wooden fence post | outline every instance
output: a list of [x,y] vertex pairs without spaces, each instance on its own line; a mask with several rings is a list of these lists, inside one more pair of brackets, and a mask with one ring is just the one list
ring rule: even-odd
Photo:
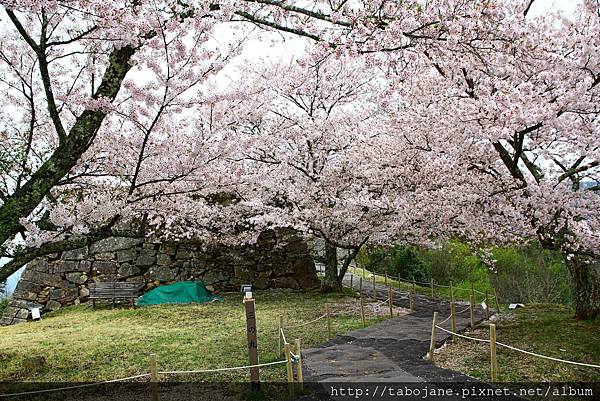
[[401,290],[401,277],[399,273],[398,276],[398,290]]
[[278,357],[281,357],[282,353],[282,332],[281,334],[283,327],[283,315],[280,314],[278,317]]
[[434,360],[434,351],[436,343],[436,329],[438,313],[436,310],[433,315],[432,329],[431,334],[431,338],[428,356],[428,360],[431,362],[435,361]]
[[284,345],[284,351],[286,359],[287,376],[288,386],[288,390],[290,398],[293,398],[295,393],[294,388],[294,382],[293,369],[291,351],[291,344],[286,342]]
[[450,290],[450,299],[453,304],[454,302],[454,291],[452,281],[450,281],[450,286],[449,284]]
[[388,274],[386,270],[385,275],[385,281],[384,281],[386,288],[388,285]]
[[414,295],[416,291],[416,287],[415,280],[413,277],[412,284],[412,291]]
[[329,306],[330,305],[326,304],[326,312],[327,326],[328,340],[331,340],[331,317],[330,313]]
[[[256,317],[255,302],[254,298],[244,298],[244,302],[246,319],[248,354],[248,361],[250,366],[259,365],[258,341],[257,324]],[[253,393],[259,391],[260,387],[260,368],[256,366],[249,369],[250,371],[250,382]]]
[[377,295],[376,288],[376,275],[374,271],[373,272],[373,277],[372,281],[373,289],[373,298],[375,298],[375,300]]
[[[452,301],[451,304],[451,329],[453,333],[456,333],[457,328],[456,321],[456,305],[454,301]],[[454,334],[452,334],[452,338],[454,342],[455,341],[457,336]]]
[[353,275],[354,274],[350,273],[350,288],[353,289]]
[[500,308],[498,299],[497,294],[495,287],[493,287],[494,297],[496,305],[498,315],[499,313],[500,315]]
[[388,287],[388,296],[389,306],[390,318],[393,318],[393,304],[392,295],[392,291],[391,287]]
[[471,287],[470,306],[470,325],[471,329],[474,329],[475,325],[474,314],[474,310],[475,298],[474,287],[473,283],[471,283]]
[[491,375],[493,383],[497,382],[497,374],[498,368],[497,369],[496,347],[496,328],[495,324],[490,324],[490,346],[491,368]]
[[158,371],[157,366],[156,355],[154,354],[150,354],[150,361],[151,383],[151,400],[154,401],[158,401]]
[[409,290],[409,306],[411,311],[414,311],[414,297],[413,292],[410,292]]
[[296,366],[297,372],[296,370],[297,375],[296,378],[298,383],[298,387],[300,391],[303,389],[303,377],[302,366],[301,345],[301,340],[296,338],[295,343],[295,350],[298,357],[298,360]]
[[434,296],[434,282],[432,277],[430,280],[431,293],[431,297],[433,300]]
[[360,284],[359,282],[360,290],[360,309],[361,317],[363,325],[363,328],[366,327],[366,323],[364,307],[363,287],[363,280],[364,279],[360,278]]

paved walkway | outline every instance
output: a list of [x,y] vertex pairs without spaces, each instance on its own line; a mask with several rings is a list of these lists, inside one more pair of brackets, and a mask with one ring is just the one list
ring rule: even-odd
[[[362,399],[353,397],[331,396],[332,383],[363,383],[373,393],[377,384],[381,384],[376,391],[382,391],[385,383],[412,383],[421,388],[432,382],[449,384],[470,382],[477,386],[487,386],[463,374],[438,367],[428,362],[425,357],[429,348],[433,312],[438,310],[439,320],[443,320],[451,314],[449,302],[416,295],[414,301],[414,312],[387,320],[374,326],[349,332],[315,348],[303,350],[304,377],[307,382],[319,382],[324,391],[321,397],[328,395],[330,400]],[[363,290],[366,295],[382,300],[387,298],[387,288],[378,284],[374,289],[372,283],[363,282]],[[393,305],[409,308],[408,294],[395,292],[393,296]],[[460,332],[470,325],[469,310],[457,316],[457,327]],[[431,397],[434,401],[466,399],[489,400],[498,398],[464,397],[460,396],[442,397]],[[450,335],[438,329],[436,340],[439,347]],[[476,311],[476,321],[480,322],[486,315],[479,306]],[[388,398],[377,396],[380,400],[390,400],[409,399],[395,395]],[[457,304],[457,313],[465,309],[469,304]],[[353,282],[354,289],[358,289],[358,281],[355,276]],[[348,274],[344,284],[349,287],[350,279]],[[441,326],[450,329],[450,320]],[[368,394],[368,398],[375,398],[375,394]],[[422,396],[413,399],[423,399]]]

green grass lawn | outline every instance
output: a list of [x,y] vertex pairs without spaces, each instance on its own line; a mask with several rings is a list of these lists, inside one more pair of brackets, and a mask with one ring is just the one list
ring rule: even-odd
[[[94,310],[87,306],[69,307],[44,316],[43,320],[0,328],[0,381],[74,382],[85,381],[98,381],[130,376],[147,372],[149,368],[149,354],[156,353],[159,371],[194,370],[247,365],[247,345],[245,335],[245,317],[241,294],[225,295],[224,302],[195,305],[168,305],[134,309],[127,307],[112,309],[107,307]],[[334,336],[363,326],[355,307],[358,303],[357,299],[346,295],[307,293],[288,291],[265,291],[255,293],[256,301],[259,351],[261,364],[282,359],[277,356],[277,323],[279,314],[284,315],[284,325],[292,326],[315,319],[324,313],[326,303],[330,303],[333,316],[332,331]],[[287,340],[301,339],[304,347],[310,347],[327,341],[327,322],[323,319],[314,323],[286,331]],[[231,372],[180,377],[171,377],[171,380],[220,381],[248,381],[248,371]],[[281,382],[286,380],[285,365],[262,368],[261,377],[263,381]],[[381,321],[384,317],[370,316],[368,325]]]
[[[591,364],[600,365],[600,321],[579,321],[574,319],[572,311],[559,305],[533,304],[512,312],[503,314],[497,323],[497,341],[528,351],[556,358]],[[497,355],[499,372],[498,377],[499,381],[507,383],[515,382],[581,381],[600,382],[600,369],[575,366],[538,358],[504,348],[498,347]],[[436,363],[443,367],[460,371],[470,376],[486,381],[491,381],[489,344],[462,339],[449,344],[441,353],[436,355]],[[489,338],[489,327],[481,327],[467,334],[479,338]]]

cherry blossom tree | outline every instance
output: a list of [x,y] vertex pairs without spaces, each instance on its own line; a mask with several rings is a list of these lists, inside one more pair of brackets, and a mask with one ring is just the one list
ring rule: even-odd
[[[177,112],[194,113],[194,108],[213,101],[219,94],[207,81],[226,66],[239,50],[249,30],[256,27],[317,40],[336,40],[342,33],[328,34],[328,26],[337,25],[328,14],[344,8],[344,3],[325,2],[323,12],[313,10],[321,3],[309,4],[304,8],[267,0],[210,2],[206,1],[183,2],[130,0],[116,1],[31,1],[3,0],[0,57],[2,92],[6,101],[0,118],[2,185],[0,192],[0,254],[13,260],[2,268],[0,279],[5,278],[19,267],[38,256],[81,246],[111,234],[114,224],[144,207],[130,207],[151,198],[151,189],[161,194],[182,191],[178,188],[157,187],[200,174],[199,165],[209,164],[219,152],[212,137],[197,144],[190,134],[182,141],[173,134],[184,130],[194,123]],[[218,40],[219,30],[233,25],[225,44]],[[128,155],[132,163],[123,164],[115,155]],[[188,156],[178,159],[168,150],[180,150]],[[351,27],[340,23],[341,31]],[[205,135],[211,128],[202,127]]]
[[[280,64],[268,69],[269,73],[254,69],[243,75],[249,84],[246,96],[257,103],[246,113],[240,113],[231,141],[238,144],[240,154],[234,158],[244,172],[244,185],[248,186],[266,207],[260,211],[260,220],[264,225],[289,226],[325,239],[325,273],[324,289],[338,289],[350,263],[365,243],[385,243],[408,242],[430,244],[433,238],[439,239],[452,231],[451,211],[459,208],[460,202],[470,202],[470,189],[459,168],[463,160],[447,152],[447,137],[428,137],[428,133],[418,130],[392,131],[397,118],[380,105],[381,99],[388,99],[389,82],[380,70],[368,67],[368,59],[325,55],[315,52],[289,64]],[[350,250],[338,272],[337,248]]]
[[[462,224],[464,233],[479,241],[507,242],[537,238],[544,247],[561,251],[574,281],[576,314],[581,319],[600,315],[600,276],[597,262],[600,240],[600,221],[597,211],[600,176],[598,109],[600,74],[598,43],[600,23],[598,2],[586,1],[572,17],[550,14],[532,19],[527,15],[532,2],[472,2],[467,7],[484,9],[479,18],[436,20],[426,19],[435,12],[416,15],[412,26],[428,26],[426,47],[421,43],[400,52],[387,52],[378,62],[397,68],[394,96],[403,103],[385,102],[397,118],[398,130],[412,129],[448,139],[448,151],[464,157],[464,169],[480,185],[472,188],[473,206],[456,213]],[[441,16],[446,5],[431,3]]]
[[[583,318],[600,315],[600,275],[594,262],[599,250],[600,217],[597,213],[599,171],[598,112],[600,23],[597,3],[587,0],[570,19],[554,13],[535,18],[527,16],[533,1],[342,1],[282,2],[270,0],[233,0],[220,2],[124,1],[4,1],[0,51],[0,84],[7,100],[0,116],[1,151],[0,226],[1,255],[13,258],[0,272],[0,280],[35,257],[81,246],[111,234],[120,221],[136,219],[151,233],[174,236],[187,235],[228,241],[251,240],[255,232],[274,226],[288,226],[326,238],[328,244],[357,251],[363,243],[427,242],[444,235],[459,234],[483,244],[539,239],[545,247],[562,251],[576,287],[576,316]],[[216,85],[222,72],[240,52],[251,29],[306,38],[311,44],[306,56],[291,66],[263,64],[242,76],[253,83],[223,90]],[[327,282],[336,286],[341,276],[330,269]],[[225,43],[217,37],[221,28],[232,28]]]

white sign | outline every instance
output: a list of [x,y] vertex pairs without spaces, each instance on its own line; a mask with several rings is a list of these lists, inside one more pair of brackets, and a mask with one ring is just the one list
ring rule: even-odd
[[488,307],[485,301],[484,300],[481,304],[482,308],[485,310],[489,309],[488,308]]
[[31,315],[33,320],[40,320],[41,318],[40,312],[40,308],[32,308],[31,311]]

